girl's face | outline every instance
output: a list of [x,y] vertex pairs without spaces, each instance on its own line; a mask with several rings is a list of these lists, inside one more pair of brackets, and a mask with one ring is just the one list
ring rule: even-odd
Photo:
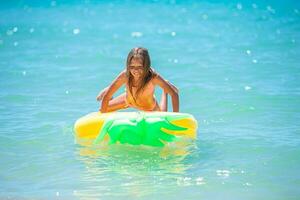
[[129,68],[131,75],[136,79],[138,79],[142,77],[144,72],[143,61],[141,59],[137,58],[133,58],[131,61]]

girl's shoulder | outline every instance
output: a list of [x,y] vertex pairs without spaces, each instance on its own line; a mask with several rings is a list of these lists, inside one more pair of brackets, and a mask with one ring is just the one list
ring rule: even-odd
[[156,71],[151,67],[151,71],[152,77],[151,78],[153,79],[158,76],[159,76],[158,72]]
[[113,81],[112,84],[121,84],[125,83],[127,79],[126,76],[126,72],[125,71],[121,71]]
[[154,82],[158,81],[157,80],[157,79],[161,79],[162,78],[159,73],[152,68],[151,67],[152,73],[152,79],[150,79]]
[[122,70],[124,71],[121,71],[117,77],[117,79],[120,79],[125,80],[126,78],[126,70]]

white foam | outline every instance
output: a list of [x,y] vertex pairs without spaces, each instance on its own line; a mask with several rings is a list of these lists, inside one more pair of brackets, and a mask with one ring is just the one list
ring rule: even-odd
[[248,182],[247,182],[242,185],[248,186],[252,186],[252,184]]
[[131,37],[142,37],[143,35],[143,33],[141,32],[132,32],[131,35]]
[[73,34],[76,35],[80,33],[80,29],[79,28],[75,28],[74,30],[73,28]]
[[244,89],[247,91],[253,89],[249,86],[245,86]]
[[238,10],[242,10],[243,7],[241,3],[238,3],[236,6]]
[[203,177],[198,177],[196,180],[196,185],[202,185],[206,184]]
[[219,176],[226,177],[224,178],[229,177],[230,173],[230,171],[228,170],[216,170],[217,175]]

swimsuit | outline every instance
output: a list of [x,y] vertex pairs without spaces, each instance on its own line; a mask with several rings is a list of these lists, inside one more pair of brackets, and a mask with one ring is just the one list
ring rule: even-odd
[[[126,85],[126,96],[125,101],[127,105],[128,106],[136,108],[140,110],[147,111],[159,111],[160,109],[156,100],[155,101],[154,91],[155,87],[154,86],[150,81],[139,94],[139,98],[135,100],[132,95],[129,89],[128,85]],[[132,87],[132,92],[135,93],[137,89],[135,88],[137,87]]]

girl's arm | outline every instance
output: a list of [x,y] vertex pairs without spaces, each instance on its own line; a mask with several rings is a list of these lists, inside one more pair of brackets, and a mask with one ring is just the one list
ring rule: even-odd
[[169,93],[172,99],[173,112],[179,112],[179,99],[178,90],[175,86],[171,85],[168,81],[164,80],[158,73],[153,79],[153,82],[158,85],[167,93]]
[[103,113],[107,112],[107,109],[109,101],[113,95],[126,81],[126,75],[125,71],[122,71],[117,77],[107,88],[106,92],[103,97],[100,111]]
[[103,97],[107,91],[108,87],[105,88],[99,92],[99,93],[96,98],[97,101],[101,101],[103,98]]

